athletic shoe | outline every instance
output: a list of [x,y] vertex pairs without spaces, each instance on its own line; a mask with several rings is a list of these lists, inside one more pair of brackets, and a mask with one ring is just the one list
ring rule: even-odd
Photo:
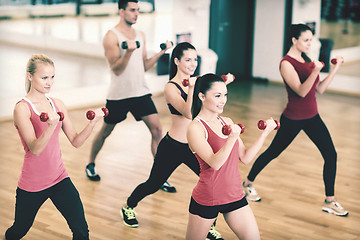
[[216,232],[215,227],[216,226],[212,225],[210,231],[208,233],[206,240],[224,240],[221,236],[221,235],[217,230]]
[[166,192],[173,193],[177,192],[176,191],[176,188],[173,186],[167,181],[159,188],[162,190]]
[[135,216],[135,214],[136,214],[134,209],[129,207],[125,208],[124,205],[121,210],[122,215],[123,219],[123,223],[127,226],[133,228],[137,228],[138,226],[138,222]]
[[261,198],[256,191],[254,186],[251,184],[250,184],[246,186],[245,185],[244,186],[245,182],[243,182],[243,187],[245,194],[246,198],[250,201],[256,202],[261,201]]
[[333,201],[329,202],[325,200],[322,209],[322,211],[335,214],[335,215],[340,216],[348,216],[349,213],[336,201]]
[[86,167],[86,174],[88,178],[92,181],[100,181],[100,176],[96,173],[95,168],[95,163],[91,162],[93,163],[89,163]]

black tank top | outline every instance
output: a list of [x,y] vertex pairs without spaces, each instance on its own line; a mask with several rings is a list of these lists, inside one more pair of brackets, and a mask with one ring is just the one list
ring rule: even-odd
[[[184,100],[185,102],[187,99],[187,93],[185,93],[181,87],[182,86],[179,86],[176,82],[170,81],[169,82],[169,83],[173,83],[181,92],[181,96]],[[182,116],[182,114],[175,109],[171,104],[167,104],[169,109],[171,113],[172,114]]]

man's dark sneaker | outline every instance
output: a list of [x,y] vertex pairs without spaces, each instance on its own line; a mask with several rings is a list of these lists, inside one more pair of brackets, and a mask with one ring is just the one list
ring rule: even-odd
[[132,208],[128,207],[124,207],[124,204],[121,210],[121,212],[123,219],[123,223],[127,226],[133,228],[137,228],[138,226],[138,222],[135,216],[135,210]]
[[173,193],[177,192],[176,191],[176,188],[173,186],[167,181],[159,188],[162,190],[166,192]]
[[95,168],[95,163],[91,162],[93,163],[89,163],[86,167],[86,174],[88,178],[92,181],[100,181],[100,176],[96,173]]

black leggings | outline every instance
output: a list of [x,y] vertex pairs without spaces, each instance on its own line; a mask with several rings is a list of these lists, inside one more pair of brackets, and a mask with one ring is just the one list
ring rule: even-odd
[[317,147],[321,153],[324,159],[323,174],[323,179],[325,186],[325,192],[326,196],[334,196],[334,189],[337,164],[337,154],[329,132],[319,115],[317,115],[310,119],[300,120],[291,120],[282,115],[280,121],[281,126],[268,149],[257,158],[250,171],[248,177],[249,181],[254,181],[256,177],[268,163],[281,154],[289,145],[302,129]]
[[146,182],[139,184],[135,189],[127,200],[127,205],[132,208],[136,207],[139,202],[144,198],[149,195],[155,193],[170,176],[174,172],[177,167],[183,163],[187,165],[193,172],[199,175],[200,171],[200,167],[198,161],[194,155],[189,148],[188,144],[181,143],[173,139],[167,134],[159,143],[150,175]]
[[13,224],[6,232],[5,236],[7,240],[21,239],[28,232],[34,221],[36,214],[43,203],[49,198],[54,203],[55,207],[59,210],[66,220],[73,234],[73,239],[80,240],[89,239],[89,232],[87,223],[85,219],[83,206],[78,192],[69,178],[66,178],[50,188],[37,192],[30,192],[17,188],[16,193],[15,220]]

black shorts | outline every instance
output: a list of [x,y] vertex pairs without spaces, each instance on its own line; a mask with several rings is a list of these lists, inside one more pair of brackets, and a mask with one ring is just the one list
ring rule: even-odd
[[189,212],[192,214],[197,215],[203,218],[210,219],[217,218],[219,212],[225,214],[223,213],[228,213],[232,211],[236,210],[248,205],[248,203],[245,197],[238,201],[229,203],[227,204],[211,206],[207,206],[199,204],[191,197],[191,200],[189,208]]
[[111,124],[115,124],[120,122],[126,119],[128,112],[132,112],[131,113],[137,121],[141,121],[144,116],[146,116],[157,113],[157,110],[151,98],[151,93],[140,97],[129,98],[120,100],[107,100],[106,107],[109,111],[109,115],[104,118],[105,123]]

